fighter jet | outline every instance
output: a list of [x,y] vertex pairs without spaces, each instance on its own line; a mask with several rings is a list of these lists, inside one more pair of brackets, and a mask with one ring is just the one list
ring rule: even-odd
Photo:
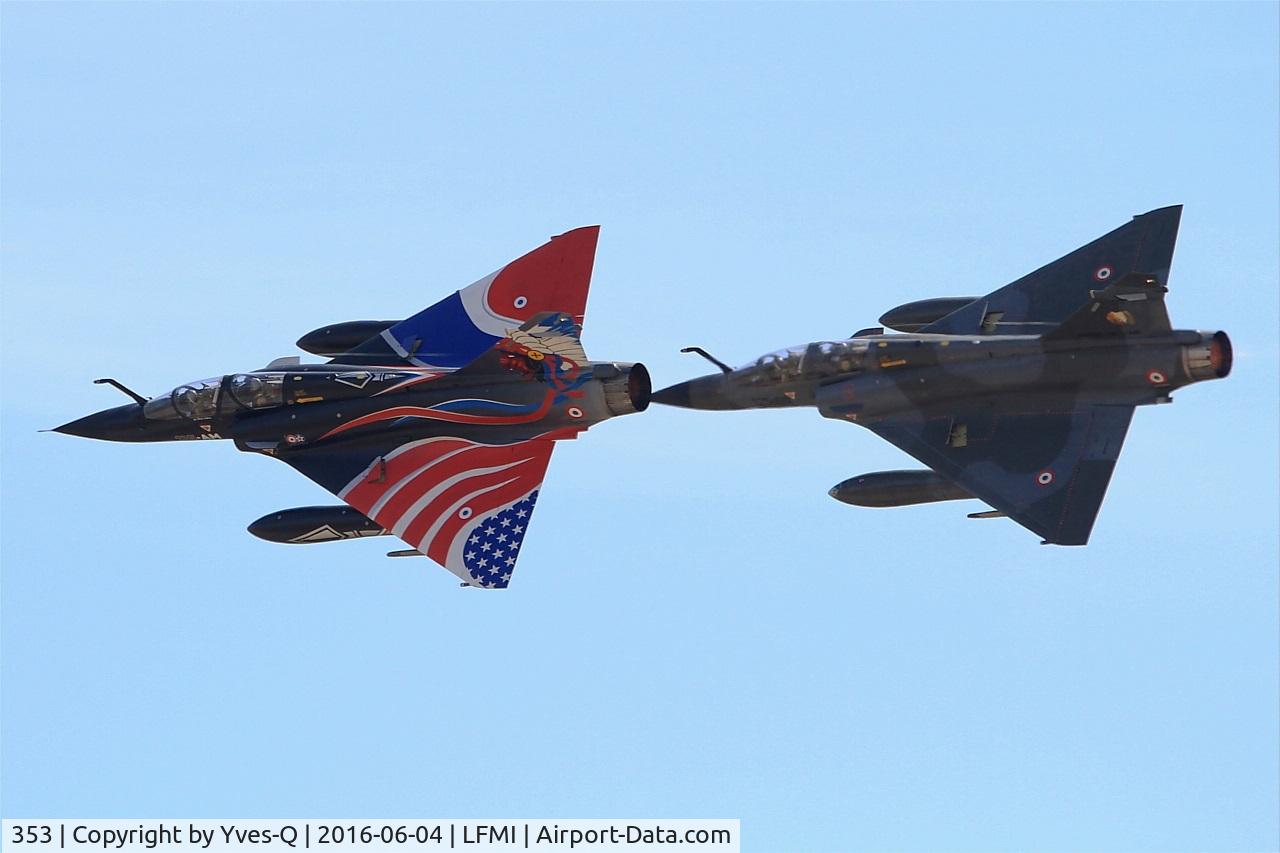
[[1086,545],[1136,406],[1171,402],[1172,392],[1191,383],[1227,377],[1232,365],[1232,346],[1225,332],[1172,329],[1164,300],[1182,207],[1175,206],[1154,210],[986,296],[929,299],[898,306],[880,318],[881,327],[859,330],[850,339],[816,342],[767,354],[735,370],[696,347],[685,348],[709,358],[721,371],[655,392],[656,403],[710,410],[813,406],[824,416],[863,425],[925,464],[929,469],[869,473],[843,481],[828,491],[833,498],[858,506],[881,507],[976,498],[993,508],[969,517],[1006,516],[1042,537],[1042,544]]
[[100,379],[129,395],[134,401],[55,428],[63,434],[123,442],[230,439],[238,449],[279,459],[335,494],[345,504],[285,509],[251,523],[249,532],[273,542],[312,543],[391,534],[411,546],[388,556],[428,556],[474,588],[506,588],[510,582],[556,440],[573,439],[595,423],[646,409],[652,386],[643,364],[589,361],[579,340],[599,231],[593,225],[566,233],[403,321],[354,321],[314,330],[299,341],[300,348],[332,359],[326,363],[302,364],[297,356],[278,359],[261,369],[183,384],[149,400],[111,379]]

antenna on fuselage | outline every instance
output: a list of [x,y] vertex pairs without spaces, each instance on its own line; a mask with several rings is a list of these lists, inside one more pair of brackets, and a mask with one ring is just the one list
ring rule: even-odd
[[732,368],[708,353],[705,349],[696,346],[681,348],[681,353],[697,353],[718,367],[723,372],[727,374],[732,373]]
[[141,396],[113,378],[102,378],[94,380],[94,384],[109,384],[116,388],[130,397],[140,405],[145,405],[149,399]]

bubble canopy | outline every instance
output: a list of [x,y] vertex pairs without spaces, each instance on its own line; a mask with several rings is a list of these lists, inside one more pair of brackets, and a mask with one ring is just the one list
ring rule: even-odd
[[190,382],[179,386],[168,393],[149,400],[143,407],[144,417],[155,420],[181,418],[192,420],[208,420],[222,413],[275,407],[283,404],[283,373],[265,374],[235,374]]
[[849,341],[819,342],[791,347],[768,353],[732,372],[732,381],[749,385],[767,385],[806,380],[818,380],[833,376],[860,371],[863,367],[868,347],[865,341]]

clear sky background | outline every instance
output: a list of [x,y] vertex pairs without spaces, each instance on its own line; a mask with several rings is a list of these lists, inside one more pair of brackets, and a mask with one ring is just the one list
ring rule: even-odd
[[[746,849],[1262,850],[1278,846],[1277,721],[1277,5],[674,5],[3,4],[3,810],[4,816],[741,817]],[[557,451],[512,590],[479,594],[424,560],[385,560],[389,539],[300,547],[265,544],[243,531],[260,514],[330,498],[284,465],[239,453],[228,443],[121,446],[35,432],[125,400],[91,379],[111,375],[150,395],[194,378],[260,367],[322,323],[408,315],[572,226],[603,225],[584,339],[593,357],[646,361],[660,387],[708,370],[678,347],[695,343],[736,364],[783,345],[848,335],[908,299],[985,293],[1156,206],[1186,204],[1167,302],[1177,327],[1229,330],[1238,352],[1232,377],[1180,391],[1174,405],[1139,410],[1090,546],[1051,549],[1008,520],[967,521],[968,503],[870,511],[835,503],[825,490],[855,473],[916,465],[870,433],[805,410],[723,413],[661,409],[607,423]]]

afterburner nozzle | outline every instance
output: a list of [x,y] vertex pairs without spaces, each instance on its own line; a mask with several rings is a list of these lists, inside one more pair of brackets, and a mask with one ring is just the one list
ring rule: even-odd
[[601,380],[606,405],[612,415],[617,416],[645,411],[650,403],[652,391],[650,376],[645,366],[641,363],[627,364],[615,363],[611,365],[597,365],[596,374]]
[[1184,347],[1184,364],[1188,377],[1193,381],[1201,381],[1226,377],[1232,371],[1233,355],[1230,339],[1225,332],[1217,331],[1212,333],[1204,332],[1200,343]]

